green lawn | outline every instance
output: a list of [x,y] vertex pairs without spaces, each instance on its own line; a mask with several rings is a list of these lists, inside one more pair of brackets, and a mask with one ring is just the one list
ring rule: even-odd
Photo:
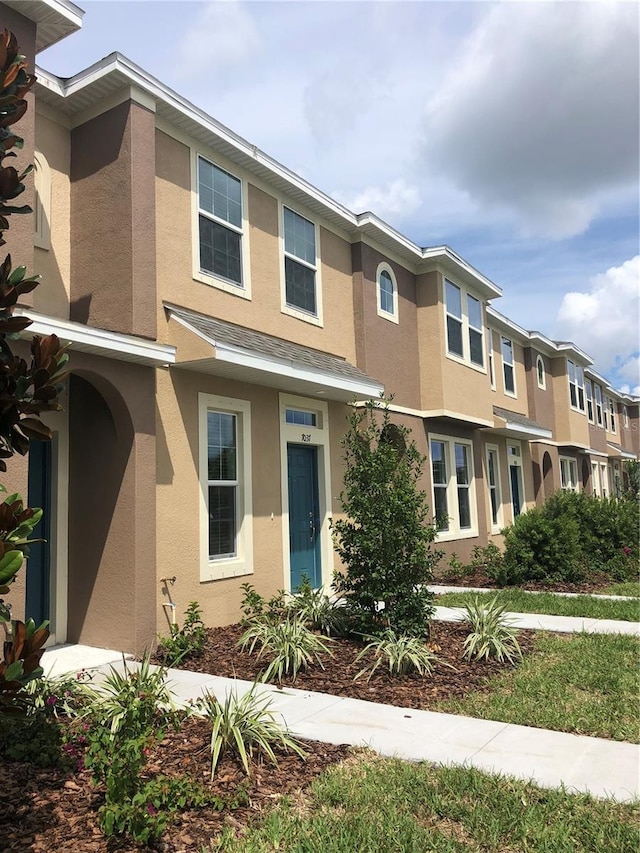
[[455,592],[436,596],[434,603],[439,606],[463,606],[470,599],[475,597],[491,599],[495,597],[512,612],[539,613],[568,616],[634,621],[640,620],[640,600],[624,601],[616,601],[583,595],[575,598],[546,593],[533,593],[518,589],[509,589],[480,593]]
[[608,587],[598,590],[596,594],[618,595],[625,596],[633,596],[640,597],[640,581],[628,581],[614,584]]
[[638,699],[640,692],[639,642],[637,638],[625,635],[596,635],[588,634],[554,635],[541,632],[536,635],[534,652],[526,656],[517,668],[491,679],[489,693],[469,693],[463,699],[442,701],[436,708],[441,711],[555,730],[632,742],[639,742]]
[[571,795],[459,767],[439,767],[361,755],[319,777],[306,793],[283,801],[253,825],[242,839],[235,839],[233,829],[228,829],[214,850],[230,853],[271,853],[276,850],[291,853],[508,853],[631,853],[640,849],[639,806],[595,800],[585,795]]

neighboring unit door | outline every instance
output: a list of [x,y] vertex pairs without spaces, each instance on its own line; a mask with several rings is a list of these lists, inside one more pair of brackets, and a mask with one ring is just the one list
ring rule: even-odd
[[521,475],[521,469],[519,465],[515,465],[511,464],[510,469],[511,492],[513,515],[514,518],[521,514],[522,502]]
[[33,618],[37,625],[50,618],[50,589],[51,585],[50,570],[51,490],[52,468],[52,449],[50,441],[31,441],[28,459],[28,507],[43,509],[43,517],[32,533],[31,537],[44,540],[31,545],[26,568],[26,618]]
[[300,585],[305,574],[314,588],[319,588],[322,584],[320,541],[320,520],[318,486],[318,457],[317,448],[293,444],[287,444],[289,520],[290,568],[291,591],[294,592]]

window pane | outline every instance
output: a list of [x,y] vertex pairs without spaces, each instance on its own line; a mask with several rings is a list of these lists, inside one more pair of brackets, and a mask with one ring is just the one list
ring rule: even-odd
[[494,451],[489,451],[488,456],[488,480],[490,485],[494,486],[496,482],[495,469],[495,455]]
[[236,496],[237,488],[233,486],[209,486],[209,557],[231,556],[236,554]]
[[514,378],[513,367],[505,363],[504,368],[504,373],[505,389],[511,393],[515,393],[515,387]]
[[567,363],[568,365],[568,369],[569,381],[571,382],[575,382],[576,377],[575,370],[575,366],[573,362],[569,360]]
[[539,385],[544,385],[544,365],[542,359],[538,356],[537,363],[538,381]]
[[448,281],[446,281],[446,309],[448,313],[453,315],[459,319],[462,319],[461,292],[459,288]]
[[447,331],[448,351],[461,357],[463,356],[462,333],[462,322],[447,315]]
[[577,398],[576,387],[574,383],[570,383],[570,399],[572,407],[577,407]]
[[506,364],[513,365],[513,351],[512,342],[508,339],[502,337],[502,354],[503,362]]
[[458,484],[469,484],[468,456],[468,446],[455,443],[456,476]]
[[202,159],[199,159],[199,203],[201,209],[240,228],[242,224],[241,181],[225,171]]
[[431,441],[431,450],[432,466],[433,480],[434,484],[447,484],[445,449],[445,443],[440,441]]
[[284,208],[284,219],[285,251],[315,266],[316,261],[315,238],[315,225],[287,208]]
[[468,317],[470,325],[477,329],[482,329],[482,313],[480,301],[469,295],[467,296],[468,310]]
[[200,216],[200,266],[202,270],[225,278],[238,285],[242,284],[241,267],[241,235],[203,216]]
[[469,489],[465,487],[461,488],[458,488],[458,502],[460,526],[461,529],[467,529],[471,527],[470,503],[469,498]]
[[315,315],[316,311],[315,282],[315,271],[298,263],[290,258],[286,257],[285,264],[286,301],[288,305],[301,309]]
[[310,426],[316,427],[316,413],[297,410],[287,409],[286,412],[286,422],[292,424]]
[[482,333],[470,328],[469,330],[470,356],[471,361],[476,364],[482,366],[484,365],[483,353],[483,337]]
[[446,488],[440,487],[436,487],[434,490],[434,498],[435,502],[434,513],[437,529],[445,531],[449,529],[447,498]]
[[237,474],[236,419],[236,415],[209,411],[207,415],[208,443],[208,479],[212,481],[237,480]]
[[491,506],[492,514],[492,522],[495,526],[498,522],[498,511],[497,492],[495,488],[491,488],[490,491]]
[[382,270],[379,277],[380,299],[380,306],[382,311],[392,314],[394,313],[394,301],[393,282],[389,273],[385,270]]

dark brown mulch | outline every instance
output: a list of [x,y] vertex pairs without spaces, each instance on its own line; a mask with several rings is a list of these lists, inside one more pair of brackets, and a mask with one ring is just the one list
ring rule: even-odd
[[[513,587],[505,587],[505,589],[520,589],[532,591],[583,593],[593,593],[612,585],[612,579],[609,575],[593,573],[586,579],[578,583],[533,581]],[[473,587],[496,589],[498,585],[481,569],[476,569],[461,576],[460,574],[450,575],[443,573],[434,579],[434,583],[450,586]]]
[[[441,699],[458,698],[469,692],[486,689],[487,678],[511,666],[496,661],[470,662],[462,659],[463,643],[468,631],[461,623],[432,622],[431,644],[442,662],[437,664],[433,674],[425,678],[413,674],[400,677],[392,677],[380,667],[369,682],[365,676],[354,682],[354,678],[365,666],[367,661],[355,662],[356,655],[363,649],[363,643],[343,638],[331,643],[332,655],[323,656],[324,670],[319,665],[299,674],[294,682],[289,678],[283,679],[282,685],[417,709],[428,709]],[[257,662],[256,656],[240,650],[236,644],[244,629],[239,624],[226,627],[208,629],[203,656],[182,663],[182,668],[228,677],[250,680],[257,679],[268,664],[267,658]],[[522,631],[518,638],[524,653],[531,650],[533,633]]]
[[210,808],[179,813],[156,846],[138,845],[130,840],[104,837],[97,823],[97,810],[102,802],[100,793],[92,786],[89,772],[75,773],[35,768],[27,763],[0,764],[0,850],[42,853],[127,853],[131,851],[157,850],[166,853],[188,853],[208,849],[225,824],[237,829],[245,825],[265,807],[270,806],[282,796],[305,786],[328,767],[343,760],[349,753],[349,747],[306,742],[307,757],[304,761],[293,754],[278,754],[279,765],[254,763],[249,781],[234,756],[224,756],[218,766],[214,782],[210,783],[209,730],[204,720],[192,718],[185,722],[179,732],[171,732],[150,755],[148,769],[149,774],[187,775],[204,784],[216,796],[234,798],[240,788],[248,793],[248,804],[220,812]]

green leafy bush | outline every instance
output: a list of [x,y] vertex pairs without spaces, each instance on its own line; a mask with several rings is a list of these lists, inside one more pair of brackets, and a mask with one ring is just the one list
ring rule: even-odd
[[287,615],[284,621],[274,624],[262,621],[253,621],[239,640],[239,645],[243,650],[247,649],[252,655],[259,644],[258,660],[266,655],[271,656],[272,660],[262,676],[263,681],[269,681],[275,676],[280,683],[284,675],[291,675],[294,681],[300,669],[305,669],[314,662],[324,668],[320,654],[332,654],[328,644],[332,641],[309,630],[302,619],[295,615]]
[[523,656],[517,638],[517,631],[510,626],[505,615],[506,606],[498,603],[496,597],[486,603],[481,603],[477,595],[465,605],[465,622],[471,626],[471,631],[464,643],[464,657],[478,660],[494,658],[502,662],[505,658],[513,664]]
[[345,636],[349,630],[349,622],[347,610],[343,602],[334,600],[321,589],[313,589],[308,578],[305,574],[296,595],[288,602],[286,609],[288,613],[298,616],[310,630],[318,631],[329,636]]
[[257,692],[258,686],[255,682],[251,689],[241,697],[230,691],[222,704],[213,694],[208,693],[197,703],[197,710],[209,719],[212,729],[210,746],[211,752],[211,778],[213,779],[219,759],[225,749],[233,749],[241,759],[246,775],[250,773],[248,760],[256,749],[277,765],[277,761],[274,748],[280,748],[286,751],[291,750],[301,757],[305,756],[304,750],[298,742],[289,735],[288,731],[277,723],[273,713],[270,709],[271,699],[266,693],[261,695]]
[[202,617],[202,613],[197,601],[192,601],[185,612],[182,629],[173,623],[170,627],[170,636],[159,638],[159,644],[157,652],[158,658],[168,667],[176,666],[184,660],[188,658],[201,656],[203,651],[206,638],[206,629]]
[[437,655],[425,645],[422,639],[405,635],[397,635],[393,630],[389,629],[378,637],[365,637],[370,641],[364,649],[356,656],[356,663],[368,656],[373,655],[373,662],[362,670],[355,676],[354,681],[367,673],[369,681],[380,666],[386,663],[390,675],[404,675],[415,671],[420,675],[431,674],[438,659]]
[[339,497],[346,517],[332,522],[335,547],[346,569],[334,575],[334,586],[338,594],[345,597],[357,630],[366,634],[379,634],[390,628],[397,633],[421,637],[428,637],[433,597],[426,586],[433,580],[433,569],[442,555],[429,547],[436,537],[436,527],[427,523],[428,509],[424,492],[418,486],[425,460],[412,441],[408,441],[409,429],[391,423],[388,402],[383,400],[381,406],[370,400],[363,408],[354,409],[349,418],[349,428],[343,440],[345,459],[344,490]]
[[546,506],[531,509],[517,517],[513,525],[504,531],[505,550],[502,568],[495,576],[503,585],[514,585],[528,581],[559,581],[576,582],[582,579],[584,572],[581,560],[582,552],[579,527],[576,519],[570,515],[556,515]]
[[284,590],[280,590],[268,600],[256,591],[252,584],[245,583],[240,586],[243,591],[243,598],[241,604],[241,610],[243,614],[241,621],[245,624],[250,624],[256,621],[268,622],[275,625],[285,617],[287,607],[286,602],[286,594]]

